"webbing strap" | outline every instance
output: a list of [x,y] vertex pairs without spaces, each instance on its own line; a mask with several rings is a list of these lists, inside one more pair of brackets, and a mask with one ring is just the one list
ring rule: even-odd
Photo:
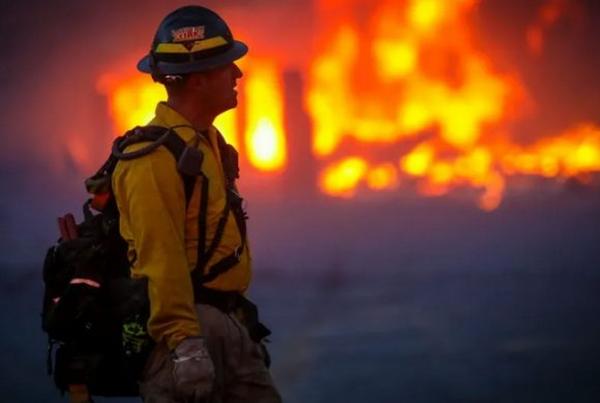
[[228,218],[231,211],[231,203],[228,190],[224,211],[219,221],[210,246],[202,256],[198,258],[198,264],[196,268],[192,273],[195,285],[199,286],[213,280],[219,275],[234,266],[239,262],[239,258],[245,247],[245,234],[240,231],[242,239],[242,244],[234,252],[220,260],[209,268],[208,272],[204,274],[204,268],[216,250],[221,241]]
[[[221,133],[217,131],[218,146],[220,151],[222,164],[226,182],[226,194],[225,205],[210,246],[200,254],[200,246],[206,244],[206,222],[204,221],[199,227],[204,234],[199,238],[205,242],[199,244],[198,262],[192,274],[195,287],[200,286],[213,280],[219,275],[227,271],[238,263],[241,255],[246,246],[246,227],[245,223],[246,217],[242,207],[242,199],[235,188],[235,181],[239,176],[239,170],[237,158],[237,151],[225,141]],[[205,268],[212,257],[221,241],[230,213],[233,213],[237,225],[240,232],[241,241],[241,245],[234,251],[214,264],[205,272]],[[201,198],[207,199],[207,192],[203,191]],[[202,178],[207,184],[209,179]]]
[[234,266],[240,262],[240,256],[243,251],[244,246],[240,246],[232,253],[228,255],[210,267],[208,273],[198,278],[198,276],[193,276],[195,284],[201,285],[209,282],[213,280],[223,273],[227,271]]
[[[111,172],[113,171],[117,160],[123,159],[124,160],[138,158],[150,153],[162,145],[172,154],[176,162],[179,160],[187,145],[184,140],[179,137],[172,128],[167,128],[159,126],[146,126],[144,127],[137,127],[131,130],[121,137],[117,138],[114,143],[111,158],[115,159]],[[195,177],[178,171],[183,181],[187,208],[191,199],[196,179]],[[143,142],[153,142],[148,146],[130,153],[124,153],[125,148],[132,144]]]
[[216,250],[222,238],[227,221],[228,221],[230,209],[230,204],[226,201],[224,209],[220,218],[217,225],[213,238],[210,245],[206,251],[201,258],[199,257],[199,263],[198,267],[205,267],[209,260],[212,256]]
[[230,210],[233,214],[240,232],[241,242],[240,246],[231,253],[210,267],[210,269],[207,274],[202,277],[202,283],[206,283],[211,281],[234,266],[240,261],[240,257],[246,246],[246,227],[245,223],[246,217],[242,207],[242,199],[232,189],[228,189],[228,200],[227,204],[230,206]]
[[197,261],[196,266],[192,272],[193,275],[198,273],[201,275],[203,272],[204,265],[207,260],[205,256],[206,254],[205,249],[207,238],[207,226],[208,204],[208,200],[209,178],[202,174],[201,181],[200,207],[198,221],[199,238],[197,250]]
[[[235,188],[235,181],[239,176],[239,171],[236,150],[225,141],[223,135],[218,131],[218,143],[226,184],[226,198],[225,205],[210,245],[206,249],[207,237],[207,226],[209,179],[206,175],[200,174],[201,181],[200,188],[200,208],[198,220],[199,238],[197,252],[197,263],[192,273],[194,284],[200,285],[211,281],[238,263],[240,256],[246,245],[246,216],[242,206],[242,200]],[[112,173],[118,160],[139,158],[150,153],[163,144],[178,162],[187,145],[175,132],[172,128],[166,128],[159,126],[146,126],[135,128],[115,140],[112,154],[100,171]],[[206,266],[214,254],[221,241],[230,213],[233,213],[241,238],[241,245],[233,252],[210,267],[204,276]],[[197,177],[180,172],[183,181],[186,199],[186,206],[189,205]],[[148,146],[131,153],[124,153],[125,147],[140,142],[153,142]]]
[[[187,145],[181,138],[172,131],[168,132],[172,134],[167,139],[164,145],[172,154],[176,162],[178,161],[183,151]],[[184,189],[186,201],[186,208],[189,204],[192,196],[196,181],[196,177],[191,175],[186,174],[182,172],[179,172],[184,184]]]

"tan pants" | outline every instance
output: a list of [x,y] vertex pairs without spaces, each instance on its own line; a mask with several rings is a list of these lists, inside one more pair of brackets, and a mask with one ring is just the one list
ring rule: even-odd
[[[215,368],[216,376],[215,384],[210,399],[206,402],[215,403],[281,403],[281,398],[273,383],[271,376],[265,365],[262,347],[251,339],[246,329],[233,314],[226,314],[212,306],[202,304],[196,306],[200,321]],[[173,365],[166,345],[160,344],[155,347],[148,360],[140,387],[140,392],[145,403],[185,403],[176,399],[173,390],[174,381],[172,375]]]

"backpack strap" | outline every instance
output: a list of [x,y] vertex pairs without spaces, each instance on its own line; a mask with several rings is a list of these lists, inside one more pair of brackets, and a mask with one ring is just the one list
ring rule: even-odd
[[[185,155],[188,147],[184,140],[180,138],[172,128],[167,128],[159,126],[147,126],[143,127],[136,127],[114,141],[111,156],[118,160],[129,160],[139,158],[152,152],[159,147],[163,146],[171,153],[174,158],[183,181],[186,201],[186,206],[189,205],[192,195],[196,179],[194,175],[189,172],[185,172],[180,168],[182,159]],[[132,144],[141,142],[151,142],[148,146],[132,152],[124,153],[125,148]],[[198,166],[202,163],[200,157]],[[114,164],[116,167],[116,160]]]
[[[174,132],[173,128],[166,128],[158,126],[145,126],[132,129],[114,140],[111,153],[109,157],[96,173],[85,181],[86,188],[88,193],[109,198],[111,191],[111,177],[119,160],[132,160],[149,154],[162,145],[172,154],[177,164],[179,172],[184,184],[184,189],[187,207],[191,199],[195,183],[195,172],[190,172],[180,168],[181,163],[183,157],[190,154],[185,152],[188,148],[186,143]],[[152,142],[149,146],[125,154],[125,149],[130,145],[142,142]],[[84,216],[88,218],[91,214],[90,205],[94,208],[92,198],[84,204]],[[196,155],[197,165],[200,166],[202,161],[202,155],[199,151]],[[105,210],[96,208],[98,210]]]
[[[168,128],[160,126],[145,126],[132,129],[114,141],[110,157],[95,175],[86,181],[86,185],[90,193],[97,193],[99,188],[110,191],[110,177],[119,160],[130,160],[142,157],[154,151],[161,146],[166,147],[176,160],[178,171],[183,180],[186,198],[186,206],[189,205],[197,176],[201,177],[200,189],[201,193],[198,222],[199,236],[196,266],[192,272],[193,282],[199,286],[211,281],[237,264],[246,245],[246,222],[247,216],[242,206],[243,200],[237,191],[235,182],[239,175],[239,158],[236,149],[227,143],[221,133],[217,131],[218,146],[226,184],[226,201],[213,238],[210,245],[206,248],[207,232],[207,220],[209,179],[201,170],[202,154],[193,147],[189,147],[174,131],[174,127]],[[210,267],[208,273],[204,276],[205,268],[221,242],[230,213],[234,215],[241,237],[241,245],[233,252]],[[125,149],[130,145],[150,141],[149,145],[138,150],[126,153]]]
[[[217,131],[218,146],[226,182],[226,195],[225,206],[210,245],[206,250],[199,249],[206,244],[206,199],[205,195],[207,190],[203,190],[202,196],[204,203],[201,207],[199,228],[201,232],[200,240],[205,242],[199,243],[197,267],[192,271],[195,287],[211,281],[237,264],[246,245],[246,222],[247,216],[242,206],[243,200],[237,191],[235,184],[236,179],[239,178],[239,164],[238,154],[234,147],[226,143],[221,133]],[[241,237],[241,245],[230,254],[220,260],[210,267],[205,275],[205,267],[212,257],[221,241],[231,211],[234,215]],[[208,178],[203,178],[203,184],[208,185]]]
[[[162,145],[170,151],[178,163],[178,170],[183,179],[186,192],[186,205],[189,204],[197,176],[201,177],[201,192],[198,222],[199,236],[196,266],[192,272],[193,283],[200,285],[211,281],[237,264],[246,245],[247,232],[245,223],[247,216],[242,206],[243,200],[237,191],[235,182],[239,175],[239,159],[238,154],[234,147],[228,144],[221,133],[217,131],[217,139],[226,185],[226,202],[210,245],[206,248],[207,232],[207,220],[209,179],[200,169],[202,156],[194,156],[194,148],[188,147],[186,143],[175,133],[174,128],[166,128],[159,126],[146,126],[132,129],[113,145],[112,157],[125,160],[137,158],[149,154]],[[206,275],[205,268],[221,242],[230,213],[234,215],[241,237],[241,244],[231,253],[210,267]],[[124,149],[131,144],[148,141],[152,142],[148,146],[130,153],[124,153]],[[185,162],[186,157],[191,158],[190,165],[198,169],[193,171]]]

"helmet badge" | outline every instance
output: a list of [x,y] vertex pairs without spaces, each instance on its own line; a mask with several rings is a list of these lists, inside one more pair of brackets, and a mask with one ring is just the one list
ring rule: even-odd
[[183,42],[203,39],[205,35],[205,26],[195,26],[191,27],[185,27],[174,30],[171,31],[172,37],[173,42]]

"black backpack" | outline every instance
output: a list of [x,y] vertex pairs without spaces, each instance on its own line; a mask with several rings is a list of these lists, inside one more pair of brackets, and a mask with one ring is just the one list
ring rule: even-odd
[[[43,276],[45,287],[42,314],[42,327],[49,339],[47,363],[49,375],[54,373],[54,383],[64,393],[72,385],[85,385],[90,395],[111,396],[137,396],[139,378],[153,343],[145,329],[149,314],[146,279],[131,279],[130,274],[130,263],[127,256],[128,245],[119,234],[119,213],[111,189],[111,177],[118,160],[140,158],[161,146],[166,147],[177,161],[177,169],[183,181],[187,205],[190,200],[197,176],[203,176],[202,200],[207,200],[207,179],[200,169],[204,155],[194,147],[190,147],[170,128],[147,126],[133,129],[115,140],[111,155],[95,175],[86,180],[86,189],[94,196],[83,205],[84,221],[76,225],[73,216],[69,214],[59,219],[61,235],[57,243],[48,250],[44,263]],[[224,227],[229,211],[233,211],[244,240],[246,216],[241,207],[242,200],[235,191],[234,182],[239,173],[236,150],[219,135],[219,146],[228,187],[226,207],[217,228]],[[194,281],[199,284],[209,281],[235,264],[235,259],[228,256],[203,276],[203,267],[220,241],[220,236],[216,236],[208,249],[199,250],[198,266],[193,272]],[[136,151],[124,154],[125,147],[138,142],[150,142],[148,146]],[[200,207],[201,238],[205,231],[206,210]]]

